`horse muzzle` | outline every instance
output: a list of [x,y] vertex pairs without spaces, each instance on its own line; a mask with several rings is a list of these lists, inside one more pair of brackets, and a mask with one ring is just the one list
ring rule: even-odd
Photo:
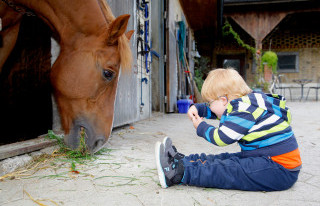
[[91,154],[93,154],[98,151],[103,147],[106,142],[107,138],[102,134],[97,134],[91,124],[87,121],[83,119],[76,119],[74,122],[73,126],[70,131],[68,135],[66,135],[64,140],[67,146],[71,147],[70,148],[75,150],[81,146],[83,140],[88,150]]

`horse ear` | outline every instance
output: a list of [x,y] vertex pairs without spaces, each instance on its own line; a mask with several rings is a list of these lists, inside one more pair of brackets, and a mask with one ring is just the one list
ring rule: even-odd
[[125,34],[128,40],[130,40],[134,32],[134,30],[131,30],[129,31]]
[[107,44],[109,45],[113,45],[116,43],[118,39],[126,30],[130,16],[129,14],[125,14],[123,15],[122,15],[117,18],[109,25],[108,34]]

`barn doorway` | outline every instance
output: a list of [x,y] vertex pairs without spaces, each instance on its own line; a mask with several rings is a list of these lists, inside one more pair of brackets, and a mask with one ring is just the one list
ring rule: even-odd
[[226,55],[217,55],[217,67],[220,68],[225,68],[232,67],[238,71],[241,76],[245,79],[246,74],[245,73],[245,54],[230,54]]
[[1,119],[0,130],[1,132],[0,145],[36,138],[40,135],[47,133],[48,129],[52,129],[52,107],[51,94],[50,73],[51,65],[50,63],[51,55],[50,51],[51,47],[51,31],[41,20],[36,17],[23,17],[18,38],[14,49],[5,64],[0,75],[0,109]]

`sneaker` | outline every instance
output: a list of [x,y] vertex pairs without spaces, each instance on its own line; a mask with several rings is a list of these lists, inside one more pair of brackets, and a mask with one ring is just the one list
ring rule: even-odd
[[181,159],[177,161],[171,161],[172,157],[169,157],[169,153],[165,153],[165,149],[164,144],[160,143],[162,142],[157,142],[155,148],[156,163],[160,182],[162,188],[166,188],[175,184],[179,184],[181,181],[184,173],[184,169],[182,160]]
[[177,150],[175,146],[171,144],[173,143],[172,142],[171,138],[167,137],[165,137],[163,141],[164,149],[165,154],[168,154],[169,157],[171,157],[170,161],[176,161],[176,162],[183,158],[184,158],[185,155],[181,153],[177,152]]

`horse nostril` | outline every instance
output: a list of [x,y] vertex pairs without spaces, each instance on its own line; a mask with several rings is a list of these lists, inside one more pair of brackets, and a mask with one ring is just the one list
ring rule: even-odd
[[92,149],[94,150],[92,151],[98,151],[98,149],[101,149],[99,148],[103,146],[105,142],[104,139],[99,139],[97,140],[96,140],[94,144]]

